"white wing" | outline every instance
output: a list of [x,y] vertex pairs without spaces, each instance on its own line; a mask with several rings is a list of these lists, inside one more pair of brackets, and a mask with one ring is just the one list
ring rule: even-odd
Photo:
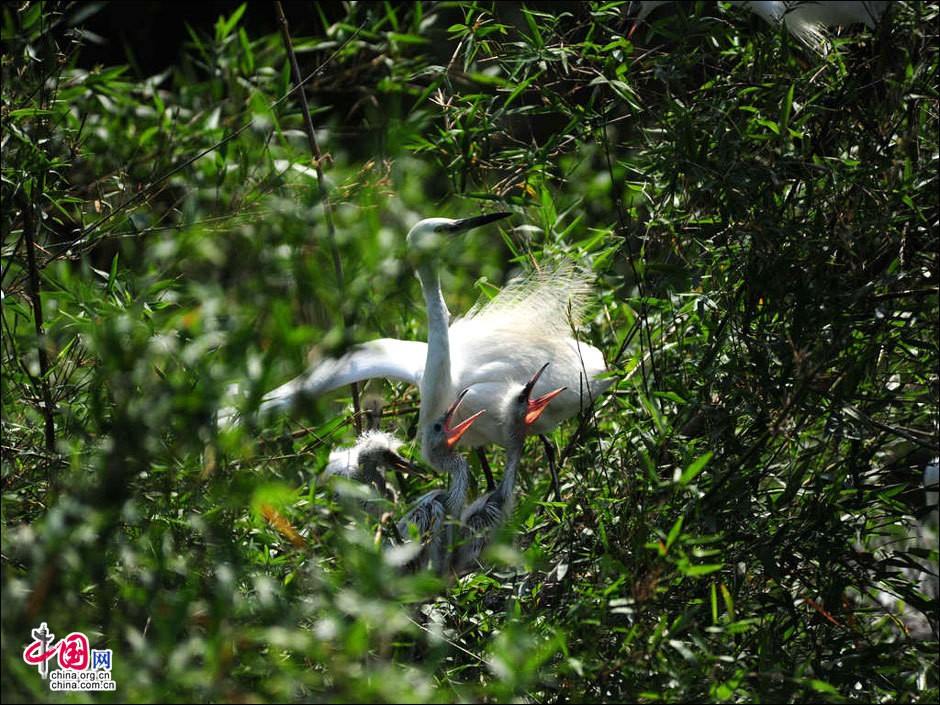
[[841,26],[857,23],[864,23],[868,28],[873,28],[890,3],[881,1],[780,1],[774,2],[753,0],[755,1],[732,1],[731,4],[741,6],[756,14],[774,27],[782,22],[790,33],[810,49],[822,55],[829,51],[828,28],[835,26]]
[[[351,383],[374,378],[386,378],[419,386],[423,371],[427,348],[427,343],[385,338],[367,342],[356,346],[339,358],[326,358],[317,362],[305,373],[278,387],[265,395],[259,407],[259,412],[268,413],[288,408],[302,398],[317,396]],[[235,407],[225,407],[218,412],[218,426],[223,427],[230,424],[239,415]],[[231,391],[237,393],[237,387]]]

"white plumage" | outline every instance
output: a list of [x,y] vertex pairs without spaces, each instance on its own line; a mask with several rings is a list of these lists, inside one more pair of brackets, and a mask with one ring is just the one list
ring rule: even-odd
[[829,49],[828,33],[831,27],[845,26],[860,23],[869,28],[873,28],[890,3],[882,1],[807,1],[771,2],[750,0],[730,3],[749,10],[773,26],[785,25],[789,33],[810,49],[820,54],[826,54]]
[[[461,220],[434,218],[419,221],[408,234],[409,259],[414,264],[426,302],[428,323],[428,343],[385,338],[358,345],[341,357],[320,360],[307,372],[266,394],[260,408],[265,411],[287,408],[304,396],[317,396],[353,382],[382,377],[419,386],[421,397],[419,427],[440,415],[460,390],[469,389],[460,411],[461,419],[500,404],[507,386],[525,384],[533,370],[550,361],[550,370],[540,379],[535,394],[560,387],[568,387],[528,431],[534,434],[547,433],[562,421],[589,407],[611,384],[612,379],[600,377],[608,371],[601,350],[577,340],[572,331],[579,323],[593,285],[589,274],[571,265],[547,270],[509,284],[493,300],[475,305],[467,315],[450,323],[450,316],[440,288],[438,261],[443,235],[460,232],[510,214],[497,214]],[[460,442],[472,446],[494,443],[505,447],[508,441],[505,426],[492,414],[475,423]]]
[[[789,33],[814,52],[825,55],[830,47],[828,36],[831,28],[859,23],[871,29],[875,26],[890,4],[886,1],[832,1],[792,0],[786,1],[732,0],[729,4],[743,8],[757,15],[774,27],[784,25]],[[657,7],[668,3],[661,0],[631,3],[630,12],[639,20],[643,20]]]
[[337,476],[372,487],[371,497],[361,501],[364,509],[374,516],[380,515],[386,502],[397,503],[397,495],[387,483],[385,473],[386,469],[412,470],[414,466],[398,452],[404,443],[389,433],[375,430],[362,432],[354,445],[337,449],[331,452],[324,472],[324,476]]

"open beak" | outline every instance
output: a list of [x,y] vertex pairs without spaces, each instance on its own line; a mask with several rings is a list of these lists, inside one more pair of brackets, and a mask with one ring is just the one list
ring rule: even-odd
[[498,212],[489,214],[456,220],[448,229],[454,233],[462,233],[481,226],[510,216],[513,213],[505,212]]
[[444,424],[445,424],[446,442],[448,448],[452,448],[476,420],[480,416],[485,412],[485,409],[480,411],[451,428],[450,424],[453,416],[456,412],[469,389],[464,389],[457,398],[446,414]]
[[423,476],[423,471],[421,467],[413,463],[401,455],[392,451],[388,451],[386,458],[388,465],[397,470],[415,474],[419,476]]
[[[567,387],[562,387],[545,394],[533,400],[529,400],[525,420],[526,425],[531,425],[537,420],[551,400],[567,389]],[[527,398],[540,377],[550,363],[546,363],[543,367],[538,370],[524,387],[524,392]]]

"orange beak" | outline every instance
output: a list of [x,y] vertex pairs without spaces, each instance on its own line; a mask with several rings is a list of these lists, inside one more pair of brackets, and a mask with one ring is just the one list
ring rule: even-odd
[[[528,402],[528,409],[525,416],[525,421],[526,425],[531,425],[537,420],[551,400],[567,389],[567,387],[561,387]],[[543,373],[550,363],[546,363],[543,367],[538,370],[524,387],[524,393],[528,397],[542,373]]]
[[464,389],[459,395],[448,411],[445,417],[445,422],[446,443],[449,448],[453,448],[478,417],[485,413],[485,409],[480,411],[451,428],[450,424],[453,416],[456,412],[469,389]]

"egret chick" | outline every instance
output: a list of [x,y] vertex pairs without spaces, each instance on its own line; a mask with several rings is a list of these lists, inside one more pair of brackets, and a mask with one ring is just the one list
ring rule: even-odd
[[460,525],[461,538],[453,560],[454,572],[459,576],[471,571],[478,563],[480,555],[491,539],[495,531],[507,521],[512,512],[515,479],[521,459],[528,428],[538,420],[550,402],[564,392],[564,388],[556,389],[535,399],[530,399],[532,391],[540,377],[550,364],[546,362],[521,389],[514,385],[503,401],[500,416],[507,429],[509,443],[507,449],[504,473],[496,489],[478,498],[462,511]]
[[415,537],[422,543],[418,555],[407,564],[407,569],[420,570],[429,564],[434,571],[443,576],[449,568],[449,549],[456,534],[454,525],[466,501],[469,478],[469,468],[465,459],[452,449],[485,410],[481,410],[456,425],[452,425],[453,417],[469,391],[465,389],[447,410],[423,430],[423,443],[432,466],[446,472],[450,477],[448,490],[436,489],[424,494],[414,506],[397,524],[398,535],[407,542]]
[[340,448],[331,452],[323,475],[340,477],[373,487],[369,497],[361,500],[360,504],[369,514],[376,518],[381,516],[386,502],[397,503],[397,493],[387,484],[385,470],[400,472],[414,471],[416,467],[398,452],[403,443],[390,433],[374,430],[362,432],[353,446]]

